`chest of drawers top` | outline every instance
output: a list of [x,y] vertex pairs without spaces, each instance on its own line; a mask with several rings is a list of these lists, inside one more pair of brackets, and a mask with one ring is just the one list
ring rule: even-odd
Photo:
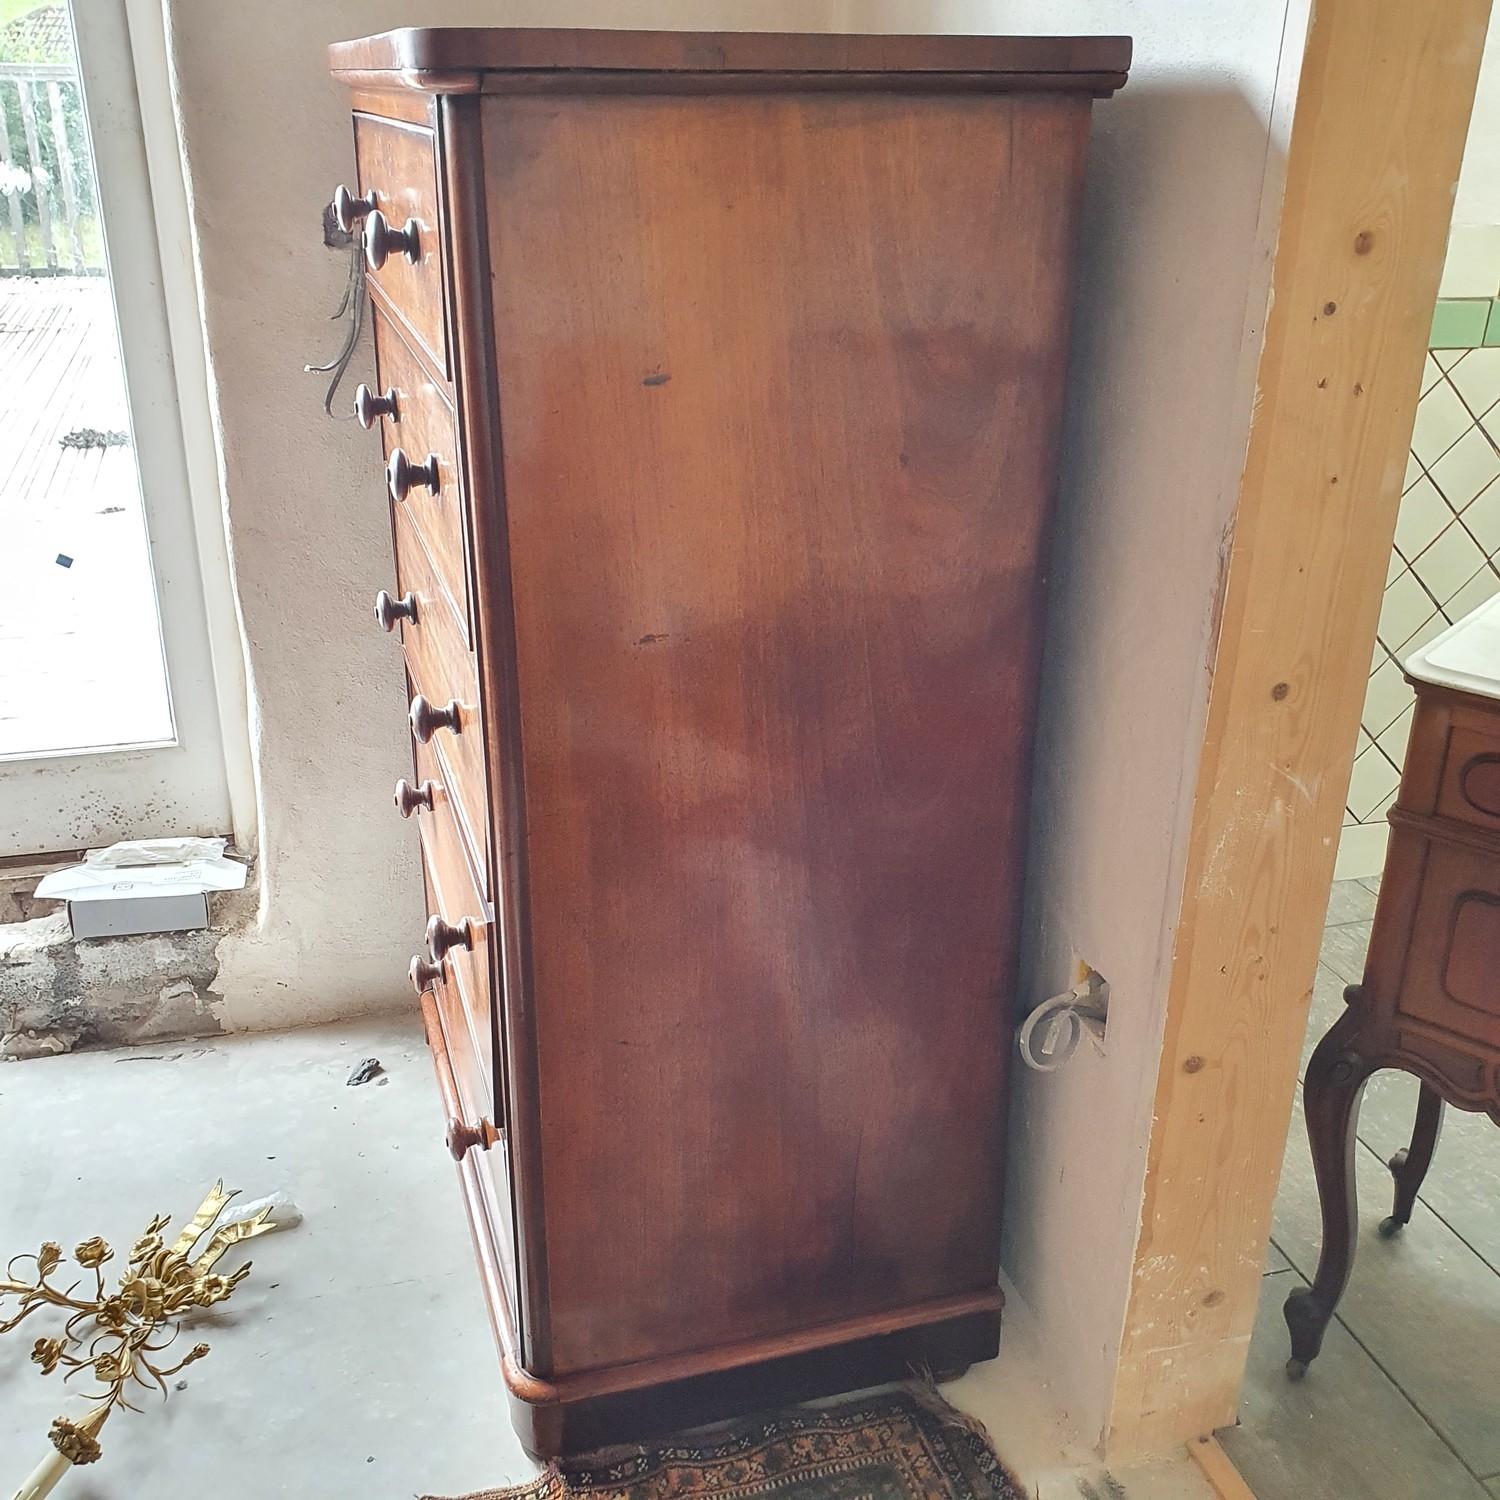
[[655,91],[672,87],[715,89],[786,87],[814,89],[1079,91],[1103,98],[1124,85],[1133,47],[1129,37],[835,35],[814,33],[692,32],[567,28],[403,28],[330,46],[330,69],[347,83],[451,93],[627,88]]

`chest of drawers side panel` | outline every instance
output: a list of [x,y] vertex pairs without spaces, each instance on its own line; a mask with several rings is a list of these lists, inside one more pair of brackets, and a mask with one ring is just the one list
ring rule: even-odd
[[525,993],[545,1207],[552,1372],[559,1375],[917,1305],[995,1285],[1005,1093],[1042,605],[1087,101],[792,94],[727,98],[484,98],[488,231],[516,655],[514,754],[525,772],[530,943]]
[[440,178],[445,201],[458,417],[469,505],[474,566],[476,643],[485,711],[484,730],[491,816],[489,831],[497,933],[494,987],[498,1043],[504,1066],[512,1233],[516,1249],[517,1301],[521,1363],[531,1371],[550,1366],[550,1309],[536,1091],[536,1056],[530,970],[530,930],[521,721],[516,678],[507,509],[504,489],[499,387],[494,357],[484,145],[477,97],[447,94],[439,98]]

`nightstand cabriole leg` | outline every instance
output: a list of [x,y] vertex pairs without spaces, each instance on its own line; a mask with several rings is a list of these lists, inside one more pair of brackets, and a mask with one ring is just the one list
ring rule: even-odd
[[1320,1350],[1324,1331],[1347,1284],[1353,1261],[1358,1215],[1354,1159],[1359,1103],[1371,1068],[1358,1053],[1358,1016],[1352,1008],[1327,1034],[1310,1059],[1304,1087],[1304,1108],[1322,1215],[1323,1239],[1314,1285],[1292,1291],[1283,1310],[1291,1336],[1292,1352],[1287,1368],[1290,1378],[1300,1378]]
[[1421,1087],[1410,1145],[1397,1151],[1387,1164],[1395,1182],[1393,1213],[1379,1225],[1381,1235],[1388,1238],[1399,1232],[1410,1220],[1417,1197],[1431,1163],[1439,1139],[1443,1117],[1443,1100],[1436,1091],[1424,1083]]

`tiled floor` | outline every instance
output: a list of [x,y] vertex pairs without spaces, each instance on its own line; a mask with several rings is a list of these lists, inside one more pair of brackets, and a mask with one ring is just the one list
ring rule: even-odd
[[[1390,1210],[1391,1180],[1383,1163],[1409,1139],[1417,1089],[1413,1079],[1389,1072],[1373,1079],[1363,1099],[1357,1162],[1362,1221],[1353,1276],[1318,1360],[1299,1384],[1286,1379],[1287,1338],[1280,1310],[1288,1292],[1315,1272],[1320,1239],[1318,1204],[1299,1098],[1287,1146],[1260,1311],[1238,1427],[1220,1436],[1259,1500],[1496,1500],[1500,1495],[1500,1131],[1485,1117],[1448,1110],[1436,1156],[1411,1224],[1391,1241],[1380,1238],[1376,1227]],[[1333,889],[1303,1062],[1342,1008],[1342,986],[1359,979],[1375,901],[1373,882],[1341,881]]]

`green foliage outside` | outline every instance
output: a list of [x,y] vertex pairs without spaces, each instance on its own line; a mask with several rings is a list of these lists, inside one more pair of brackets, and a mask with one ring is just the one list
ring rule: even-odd
[[[64,39],[70,35],[66,7],[58,0],[0,0],[0,62],[30,62],[61,63],[70,61],[70,46]],[[11,24],[19,21],[30,16],[33,22],[25,26]]]
[[42,7],[37,0],[0,0],[0,29],[21,16]]
[[[72,268],[73,232],[67,220],[63,187],[65,166],[71,173],[78,216],[77,234],[88,269],[102,270],[104,263],[96,215],[94,177],[78,84],[72,80],[50,83],[0,77],[0,126],[11,167],[0,164],[0,274],[20,268],[14,233],[13,206],[19,204],[28,262],[33,269],[47,265],[41,239],[38,193],[45,193],[50,211],[53,247],[61,267]],[[65,11],[55,4],[38,5],[35,0],[0,0],[0,63],[71,63]],[[27,143],[20,90],[26,90],[33,109],[38,162],[32,162]],[[55,87],[61,107],[61,132],[55,126],[51,94]]]
[[[102,270],[105,264],[103,246],[96,218],[88,218],[81,221],[78,227],[80,244],[86,268]],[[23,224],[29,269],[35,272],[50,271],[47,264],[39,225],[30,222]],[[73,272],[74,264],[71,234],[64,223],[54,220],[52,239],[58,262],[58,273]],[[0,215],[0,275],[15,271],[15,259],[8,214]]]

